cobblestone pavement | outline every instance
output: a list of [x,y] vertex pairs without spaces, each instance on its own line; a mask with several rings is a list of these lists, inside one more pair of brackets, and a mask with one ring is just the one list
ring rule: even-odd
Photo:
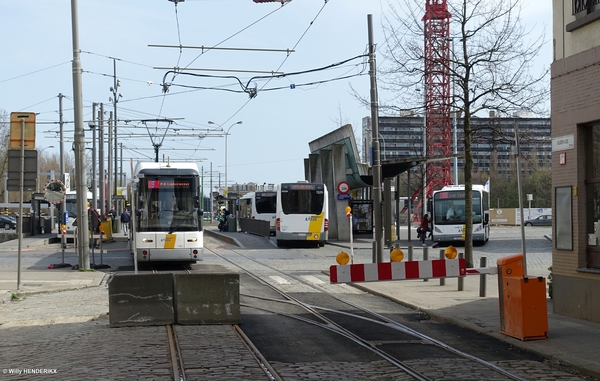
[[[105,285],[99,287],[53,293],[31,295],[18,301],[6,302],[0,309],[0,368],[8,373],[0,379],[15,380],[46,380],[51,373],[61,380],[79,380],[84,379],[107,380],[153,379],[160,380],[171,379],[170,360],[166,330],[164,326],[110,328],[108,318],[108,291]],[[264,380],[268,379],[241,340],[229,325],[177,326],[178,336],[189,380]],[[36,373],[8,374],[17,370]]]

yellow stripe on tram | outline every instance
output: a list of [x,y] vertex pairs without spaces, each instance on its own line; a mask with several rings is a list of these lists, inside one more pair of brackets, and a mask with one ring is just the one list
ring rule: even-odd
[[174,234],[166,234],[165,242],[164,245],[164,249],[172,249],[175,247],[176,237],[178,235]]
[[320,240],[320,236],[322,228],[324,216],[324,212],[323,212],[318,215],[314,216],[311,216],[309,224],[308,231],[310,234],[307,238],[307,240]]

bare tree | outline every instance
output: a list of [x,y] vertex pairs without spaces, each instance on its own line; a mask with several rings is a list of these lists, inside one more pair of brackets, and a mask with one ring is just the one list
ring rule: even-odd
[[[494,111],[501,115],[512,115],[523,109],[538,113],[545,112],[542,108],[549,96],[548,68],[533,74],[533,64],[545,42],[545,35],[532,34],[533,27],[525,27],[521,16],[522,2],[518,0],[447,0],[450,17],[450,38],[436,42],[441,48],[451,46],[449,60],[440,53],[433,63],[425,64],[424,45],[424,27],[423,18],[426,0],[399,0],[394,4],[390,3],[390,13],[384,20],[385,45],[383,54],[386,59],[378,74],[379,87],[393,94],[390,100],[380,100],[380,108],[385,111],[411,107],[418,110],[420,101],[416,95],[426,75],[425,67],[442,67],[449,73],[454,90],[454,98],[449,101],[451,110],[461,115],[463,145],[466,219],[465,256],[469,267],[473,265],[472,222],[472,199],[473,159],[471,147],[474,130],[470,119],[478,113]],[[445,3],[445,0],[438,0],[437,3]]]

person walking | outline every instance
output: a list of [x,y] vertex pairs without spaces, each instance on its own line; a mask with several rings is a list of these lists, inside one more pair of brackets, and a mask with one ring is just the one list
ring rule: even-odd
[[418,237],[422,242],[423,245],[425,245],[425,242],[427,235],[428,232],[431,232],[429,217],[427,213],[422,217],[421,222],[418,231]]
[[129,233],[130,213],[126,208],[121,215],[120,219],[123,231],[125,236],[127,236]]

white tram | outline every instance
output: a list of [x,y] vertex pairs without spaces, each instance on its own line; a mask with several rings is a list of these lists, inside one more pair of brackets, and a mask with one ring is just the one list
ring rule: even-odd
[[131,202],[132,209],[131,228],[131,250],[139,262],[161,261],[168,262],[195,262],[202,259],[203,249],[203,236],[202,217],[203,213],[200,207],[200,173],[198,167],[195,163],[173,163],[141,162],[136,165],[134,173],[134,183]]

